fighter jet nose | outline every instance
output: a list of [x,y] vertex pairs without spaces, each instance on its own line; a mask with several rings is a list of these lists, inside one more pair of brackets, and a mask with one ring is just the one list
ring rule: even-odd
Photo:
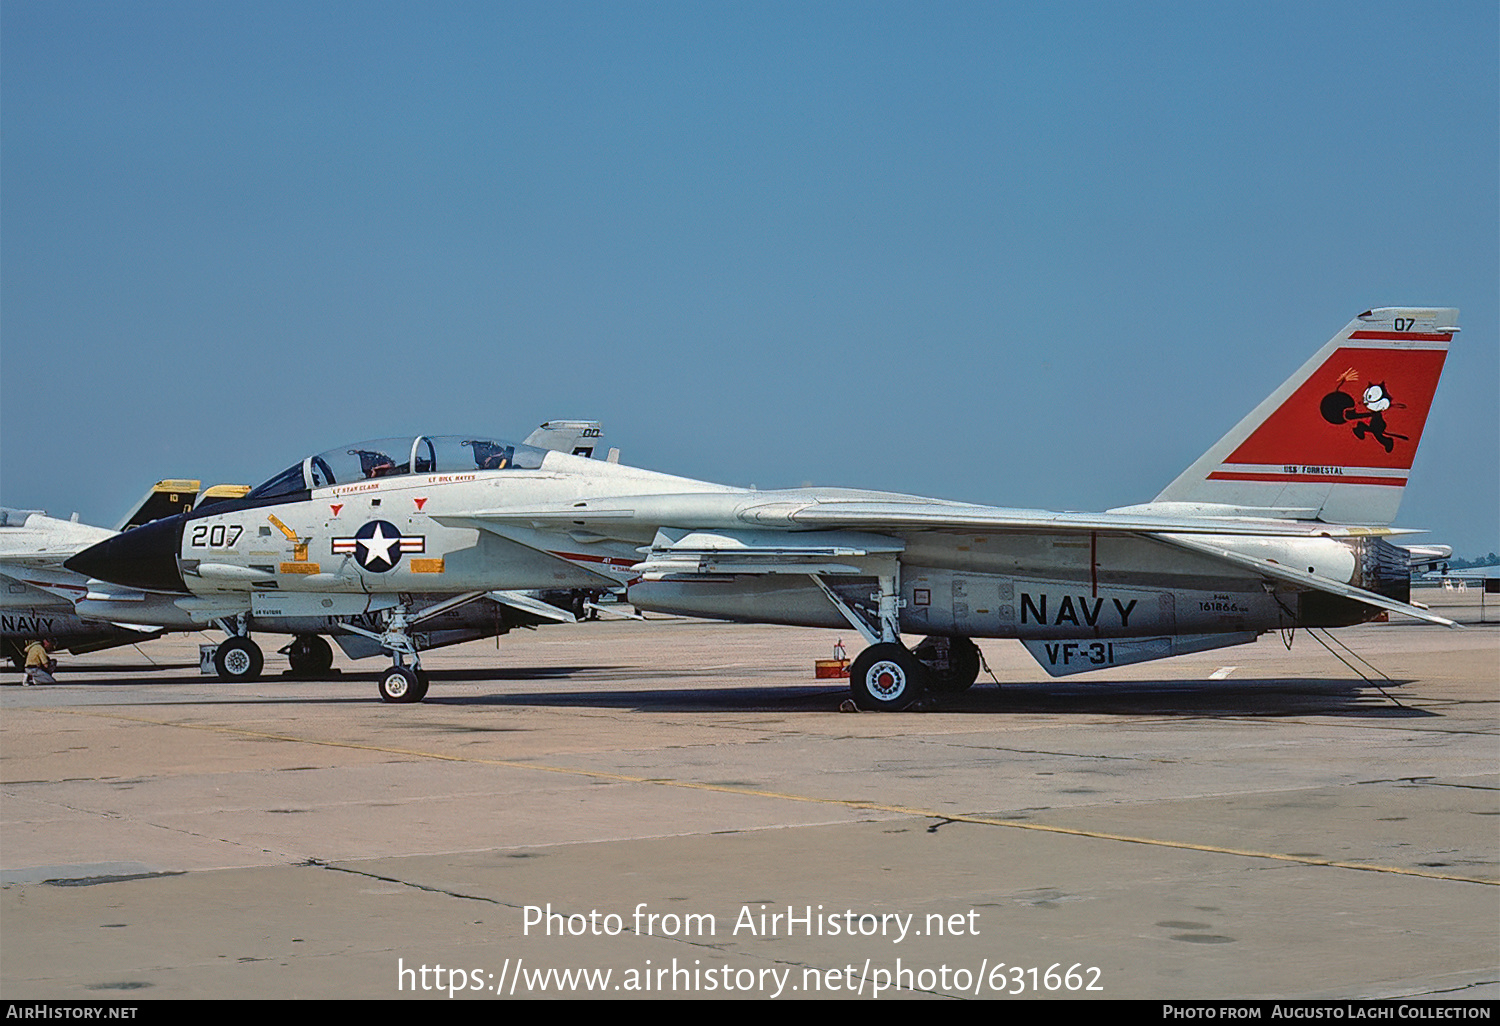
[[98,543],[65,561],[64,566],[73,572],[119,585],[145,590],[188,593],[180,572],[177,561],[184,523],[180,517],[171,517],[144,525]]

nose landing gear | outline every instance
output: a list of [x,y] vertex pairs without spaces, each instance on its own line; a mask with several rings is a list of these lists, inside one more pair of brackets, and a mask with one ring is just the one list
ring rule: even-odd
[[471,592],[452,597],[412,613],[404,601],[390,609],[383,631],[378,633],[349,622],[343,623],[343,628],[376,641],[393,658],[393,665],[378,678],[377,687],[381,700],[392,703],[420,703],[427,695],[429,680],[420,667],[418,636],[411,633],[412,628],[429,619],[483,597],[487,592]]
[[423,701],[428,689],[428,678],[419,671],[399,664],[387,670],[378,680],[378,690],[383,701],[395,703],[411,703]]
[[404,603],[393,608],[380,640],[384,648],[391,653],[394,665],[381,676],[377,683],[381,699],[388,702],[413,703],[422,701],[428,691],[428,678],[421,672],[418,648],[410,632],[412,620]]

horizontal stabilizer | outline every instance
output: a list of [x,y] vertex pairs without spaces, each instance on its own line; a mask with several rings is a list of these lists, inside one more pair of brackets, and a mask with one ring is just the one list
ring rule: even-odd
[[13,570],[29,569],[45,569],[60,568],[66,560],[78,554],[79,547],[75,545],[67,548],[49,549],[17,553],[3,553],[4,564]]
[[637,611],[626,612],[619,608],[619,604],[604,605],[592,602],[585,603],[585,608],[595,613],[600,617],[610,619],[620,619],[645,620],[644,615]]
[[117,629],[130,632],[127,636],[113,636],[96,640],[86,640],[70,642],[66,646],[69,652],[78,655],[104,650],[126,644],[135,644],[160,638],[165,631],[159,628],[146,626],[138,627],[127,625],[120,625]]
[[1438,616],[1420,607],[1274,561],[1234,552],[1198,539],[1163,534],[1154,536],[1162,542],[1218,559],[1268,577],[1310,590],[1320,591],[1438,625],[1454,628],[1460,627],[1454,621]]

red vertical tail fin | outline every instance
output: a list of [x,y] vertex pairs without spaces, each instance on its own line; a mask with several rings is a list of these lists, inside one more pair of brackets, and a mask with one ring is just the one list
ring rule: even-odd
[[1456,325],[1456,308],[1399,308],[1370,309],[1350,322],[1291,377],[1166,488],[1153,502],[1176,502],[1271,510],[1299,510],[1301,515],[1337,523],[1385,525],[1394,521]]

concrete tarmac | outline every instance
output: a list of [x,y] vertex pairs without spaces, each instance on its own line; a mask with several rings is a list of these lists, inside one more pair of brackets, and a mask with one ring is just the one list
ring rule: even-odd
[[1471,623],[1463,632],[1400,621],[1332,632],[1385,676],[1381,693],[1301,631],[1289,652],[1274,635],[1247,646],[1060,680],[1048,679],[1016,642],[980,642],[994,677],[924,713],[840,713],[845,684],[812,678],[839,632],[659,619],[556,627],[426,654],[432,689],[422,705],[381,704],[372,679],[382,662],[338,660],[342,680],[225,685],[199,675],[196,635],[64,660],[56,687],[0,690],[0,995],[7,999],[691,997],[1392,998],[1492,999],[1500,995],[1500,626],[1480,624],[1476,594],[1438,607]]

